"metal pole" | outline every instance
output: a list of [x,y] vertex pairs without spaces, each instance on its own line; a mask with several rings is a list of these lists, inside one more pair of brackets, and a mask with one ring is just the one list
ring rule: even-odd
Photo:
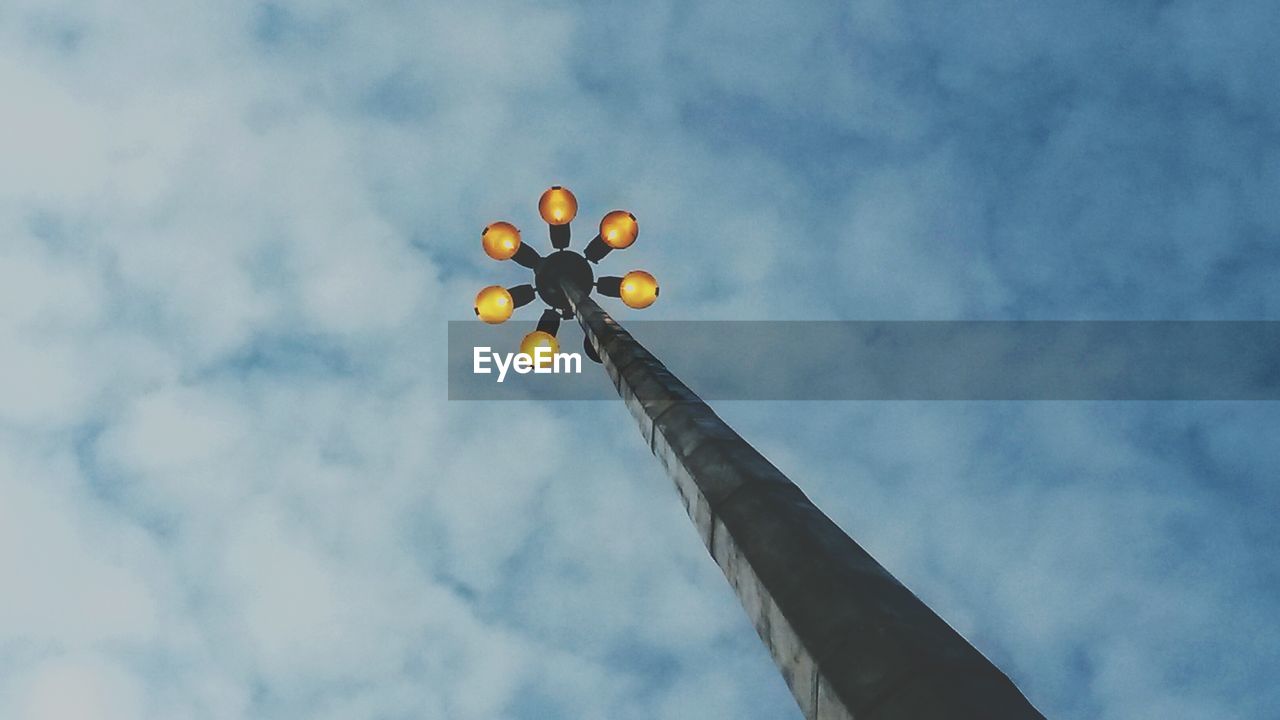
[[1007,677],[828,518],[791,482],[579,288],[563,283],[580,324],[654,454],[666,468],[713,559],[720,566],[783,675],[808,720],[1045,720]]

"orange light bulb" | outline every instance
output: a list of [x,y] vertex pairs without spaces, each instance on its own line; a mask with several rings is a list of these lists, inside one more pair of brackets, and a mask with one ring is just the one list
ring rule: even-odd
[[659,286],[654,276],[647,272],[640,270],[635,270],[628,273],[622,278],[619,290],[619,296],[627,306],[637,309],[643,309],[653,304],[657,299],[659,292]]
[[485,228],[482,234],[482,245],[486,254],[496,260],[507,260],[514,256],[519,249],[521,243],[520,232],[514,225],[506,222],[494,222]]
[[615,210],[605,215],[600,224],[600,237],[605,244],[614,249],[625,249],[634,243],[638,235],[638,224],[636,218],[630,212],[623,210]]
[[[551,367],[554,355],[559,352],[559,344],[555,336],[545,331],[535,330],[524,337],[520,346],[520,352],[528,355],[532,358],[534,367]],[[538,362],[537,350],[541,347],[546,347],[550,351],[543,351],[542,362]]]
[[573,220],[577,212],[577,201],[572,192],[560,186],[553,186],[543,193],[539,201],[539,212],[544,221],[551,225],[565,225]]
[[514,309],[513,299],[509,291],[504,287],[496,285],[486,287],[477,294],[474,307],[476,314],[483,322],[491,324],[500,324],[511,317]]

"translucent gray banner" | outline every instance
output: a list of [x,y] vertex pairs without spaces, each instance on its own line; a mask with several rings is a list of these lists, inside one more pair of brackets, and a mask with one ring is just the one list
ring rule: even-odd
[[[816,321],[628,321],[624,327],[705,400],[1280,400],[1280,322],[1264,321],[981,321],[820,322]],[[450,322],[448,338],[448,391],[450,400],[592,400],[618,397],[604,370],[586,357],[576,322],[564,322],[559,332],[560,352],[581,355],[581,374],[520,374],[510,369],[500,383],[493,361],[489,373],[475,373],[475,348],[489,348],[496,353],[514,353],[533,324],[514,321],[497,327],[475,322]]]

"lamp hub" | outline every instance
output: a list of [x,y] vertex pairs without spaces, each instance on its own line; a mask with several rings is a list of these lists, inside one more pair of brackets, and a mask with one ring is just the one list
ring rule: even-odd
[[561,282],[577,286],[585,293],[590,293],[594,283],[594,274],[588,261],[579,253],[569,250],[561,250],[544,257],[535,270],[535,283],[538,294],[546,304],[563,312],[571,311],[571,305],[561,287]]

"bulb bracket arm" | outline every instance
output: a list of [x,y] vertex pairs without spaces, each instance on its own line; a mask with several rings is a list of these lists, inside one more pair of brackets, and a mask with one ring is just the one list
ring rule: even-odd
[[549,230],[550,240],[553,247],[558,250],[562,250],[569,247],[571,234],[569,222],[561,225],[549,225]]
[[555,310],[549,308],[544,311],[537,324],[536,329],[547,333],[553,336],[557,334],[561,321],[559,313]]
[[614,249],[604,242],[600,235],[596,235],[594,239],[590,241],[584,251],[584,255],[589,262],[598,263]]
[[521,243],[515,254],[512,258],[515,262],[529,269],[536,269],[542,258],[538,252],[527,244]]
[[597,279],[596,286],[597,291],[602,295],[616,298],[620,297],[621,283],[623,278],[615,276],[602,276]]
[[512,298],[514,307],[518,308],[528,304],[534,300],[536,296],[536,292],[534,288],[531,284],[525,284],[514,286],[507,289]]

